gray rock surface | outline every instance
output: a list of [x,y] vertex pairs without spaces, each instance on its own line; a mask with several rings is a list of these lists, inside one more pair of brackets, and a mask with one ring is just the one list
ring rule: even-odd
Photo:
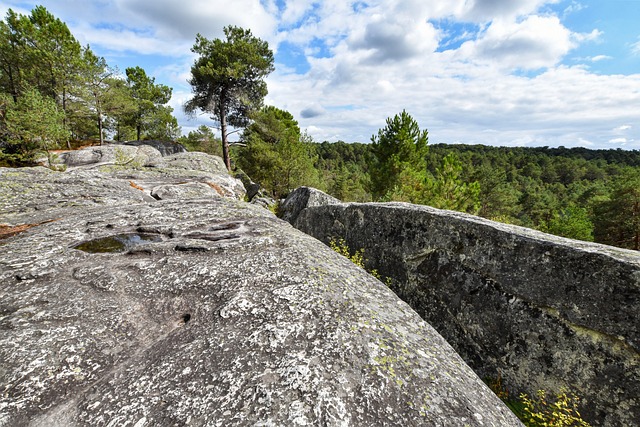
[[309,207],[323,206],[326,205],[340,204],[341,201],[317,189],[309,187],[299,187],[290,194],[281,205],[280,210],[280,217],[284,220],[293,224],[295,224],[297,218],[301,211]]
[[160,152],[162,156],[167,156],[183,152],[187,152],[184,146],[178,143],[170,141],[150,140],[144,140],[138,141],[134,140],[121,143],[125,145],[136,146],[150,146],[154,148]]
[[254,182],[247,174],[240,170],[234,173],[234,177],[240,180],[243,184],[246,190],[247,194],[247,199],[251,202],[256,197],[263,197],[267,195],[261,188],[260,184]]
[[162,156],[160,152],[149,146],[130,147],[130,146],[113,144],[100,146],[88,147],[84,149],[64,152],[58,155],[57,163],[65,165],[69,168],[82,167],[93,167],[110,164],[118,164],[124,166],[130,165],[138,167],[145,167],[154,166],[162,162]]
[[534,394],[539,388],[555,393],[564,385],[582,398],[581,413],[596,426],[633,426],[640,420],[640,324],[637,319],[640,308],[640,253],[606,246],[565,239],[460,213],[401,203],[379,204],[371,203],[312,207],[302,210],[294,223],[297,228],[327,243],[333,237],[342,237],[353,250],[362,248],[371,268],[394,280],[393,290],[425,319],[436,328],[481,377],[501,378],[512,391]]
[[60,218],[69,208],[88,207],[103,205],[134,204],[160,199],[223,197],[243,199],[245,192],[241,182],[228,174],[220,158],[200,153],[182,153],[162,158],[155,148],[142,146],[134,147],[112,145],[100,147],[92,147],[72,152],[59,158],[68,162],[69,167],[65,173],[55,172],[43,167],[12,169],[0,168],[0,212],[9,224],[31,223]]
[[197,198],[157,200],[129,183],[144,182],[157,189],[183,179],[193,179],[190,188],[200,188],[201,171],[170,169],[159,172],[123,168],[105,171],[100,168],[57,173],[42,168],[0,169],[0,222],[13,226],[23,223],[38,224],[0,242],[0,426],[225,426],[238,425],[271,426],[322,425],[332,426],[409,425],[465,426],[512,426],[521,425],[440,336],[388,288],[344,258],[259,207],[226,197]]

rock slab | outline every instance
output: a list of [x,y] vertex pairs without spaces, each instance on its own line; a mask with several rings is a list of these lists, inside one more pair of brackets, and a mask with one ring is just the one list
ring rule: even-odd
[[[229,426],[233,425],[276,426],[324,425],[328,426],[411,425],[462,426],[516,426],[521,425],[444,340],[405,303],[380,282],[312,238],[296,230],[263,208],[226,197],[212,197],[198,190],[197,197],[178,200],[186,191],[160,201],[121,181],[141,170],[119,170],[110,175],[113,187],[103,187],[105,171],[55,173],[38,169],[0,170],[3,206],[0,221],[15,226],[21,221],[37,224],[0,242],[0,426]],[[179,172],[147,175],[157,185],[169,185],[187,176],[200,176],[194,171]],[[26,196],[19,193],[37,178],[44,180]]]
[[502,379],[515,393],[524,391],[532,395],[539,389],[554,393],[564,385],[582,399],[581,414],[596,426],[632,426],[640,420],[640,325],[637,317],[640,310],[640,254],[632,251],[560,238],[524,228],[497,223],[461,213],[402,203],[314,205],[301,210],[293,223],[299,229],[325,242],[333,238],[344,238],[350,249],[363,249],[370,268],[376,268],[380,274],[392,278],[394,291],[442,334],[481,377]]

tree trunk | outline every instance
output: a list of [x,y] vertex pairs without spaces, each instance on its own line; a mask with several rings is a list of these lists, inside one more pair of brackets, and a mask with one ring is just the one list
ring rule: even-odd
[[[66,88],[63,88],[63,96],[62,103],[64,115],[63,120],[63,126],[66,130],[67,128],[67,118],[66,103],[67,99],[66,92]],[[69,140],[68,136],[66,141],[67,147],[67,149],[71,150],[70,138]]]
[[141,125],[139,124],[136,125],[137,137],[137,141],[140,141],[141,129]]
[[222,148],[223,154],[223,159],[228,171],[231,171],[231,165],[230,160],[228,139],[227,130],[226,114],[225,101],[222,97],[220,104],[219,110],[221,129]]
[[103,138],[103,124],[101,114],[101,108],[100,101],[98,97],[97,93],[94,94],[96,101],[96,111],[98,119],[99,134],[100,146],[102,146],[104,141]]

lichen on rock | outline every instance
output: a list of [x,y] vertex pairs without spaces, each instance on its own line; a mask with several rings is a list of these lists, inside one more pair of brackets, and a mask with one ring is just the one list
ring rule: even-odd
[[[114,179],[111,196],[105,197],[104,173],[96,170],[55,174],[38,170],[10,171],[21,182],[43,176],[50,178],[30,196],[10,194],[8,199],[20,201],[0,216],[0,222],[55,216],[56,220],[35,226],[0,242],[0,426],[103,426],[356,425],[516,426],[521,424],[440,336],[405,303],[399,300],[386,286],[312,238],[296,230],[263,208],[226,197],[150,200],[128,182],[132,180],[144,188],[145,181],[138,176],[125,180]],[[77,245],[105,237],[145,235],[120,251],[96,253],[79,250]],[[54,192],[67,197],[62,205],[41,195]],[[175,185],[176,175],[164,178]]]

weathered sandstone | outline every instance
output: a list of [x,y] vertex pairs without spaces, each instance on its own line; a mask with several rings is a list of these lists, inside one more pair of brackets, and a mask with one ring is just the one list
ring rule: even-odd
[[338,426],[398,425],[471,426],[518,426],[519,422],[448,345],[426,322],[379,281],[310,237],[298,231],[263,208],[237,200],[233,178],[212,172],[206,157],[174,162],[190,167],[166,167],[172,156],[154,160],[154,166],[107,165],[54,173],[43,168],[0,169],[0,222],[12,228],[25,223],[34,225],[0,242],[0,426],[225,426],[236,425],[271,426],[319,425]]
[[554,393],[564,385],[582,398],[582,415],[595,425],[614,426],[635,426],[640,418],[640,258],[637,252],[561,238],[460,213],[400,203],[338,204],[305,208],[295,201],[309,197],[309,188],[292,193],[289,209],[299,213],[292,220],[297,228],[325,242],[333,238],[343,238],[353,250],[363,248],[370,267],[393,279],[393,290],[442,334],[445,338],[481,377],[502,379],[514,392],[534,393],[540,388]]

